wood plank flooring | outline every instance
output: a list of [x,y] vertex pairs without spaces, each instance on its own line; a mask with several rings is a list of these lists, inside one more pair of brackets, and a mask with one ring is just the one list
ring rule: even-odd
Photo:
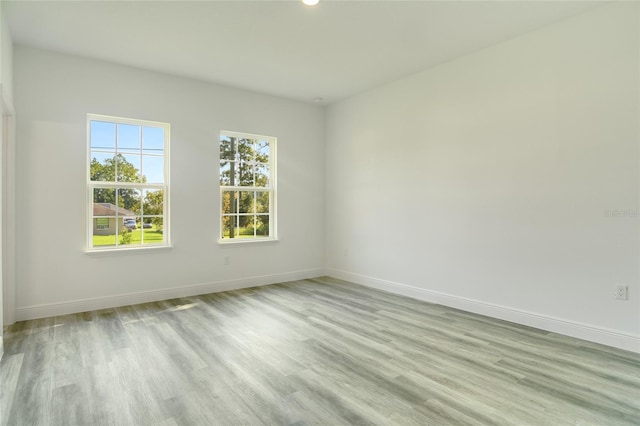
[[640,355],[378,291],[329,278],[321,278],[16,323],[5,334],[5,355],[0,365],[0,425],[332,425],[355,424],[402,425],[640,425]]

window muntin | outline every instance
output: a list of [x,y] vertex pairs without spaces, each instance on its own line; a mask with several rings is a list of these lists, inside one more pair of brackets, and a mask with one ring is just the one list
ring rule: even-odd
[[221,211],[220,242],[240,242],[276,239],[275,224],[275,158],[276,138],[272,137],[222,131],[220,137],[220,189]]
[[88,212],[87,245],[90,250],[105,249],[121,249],[165,245],[169,245],[168,218],[169,151],[170,124],[88,114]]

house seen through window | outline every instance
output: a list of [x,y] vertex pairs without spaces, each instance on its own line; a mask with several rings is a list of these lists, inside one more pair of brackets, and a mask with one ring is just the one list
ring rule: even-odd
[[88,119],[89,161],[88,166],[88,249],[100,249],[127,248],[156,245],[168,245],[168,224],[169,124],[89,114]]
[[220,154],[221,242],[239,242],[255,240],[272,240],[276,238],[275,204],[276,206],[275,177],[275,158],[276,138],[242,133],[223,131],[220,136]]

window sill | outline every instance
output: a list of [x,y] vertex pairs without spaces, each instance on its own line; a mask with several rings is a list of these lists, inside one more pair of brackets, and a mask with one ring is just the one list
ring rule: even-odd
[[92,256],[110,256],[140,254],[147,253],[155,251],[161,251],[173,249],[173,245],[154,245],[152,246],[142,246],[123,248],[85,249],[85,254]]
[[259,239],[245,238],[234,238],[232,239],[228,238],[226,239],[218,239],[218,243],[221,245],[225,245],[248,244],[254,244],[271,243],[278,242],[278,238],[263,238]]

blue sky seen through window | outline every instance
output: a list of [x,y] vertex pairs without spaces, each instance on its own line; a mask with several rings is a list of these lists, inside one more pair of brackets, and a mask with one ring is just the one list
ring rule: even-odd
[[126,161],[130,163],[145,177],[147,183],[164,183],[164,129],[156,127],[139,126],[127,124],[97,121],[91,120],[90,125],[91,147],[91,157],[104,164],[105,160],[113,158],[117,153],[123,155]]

